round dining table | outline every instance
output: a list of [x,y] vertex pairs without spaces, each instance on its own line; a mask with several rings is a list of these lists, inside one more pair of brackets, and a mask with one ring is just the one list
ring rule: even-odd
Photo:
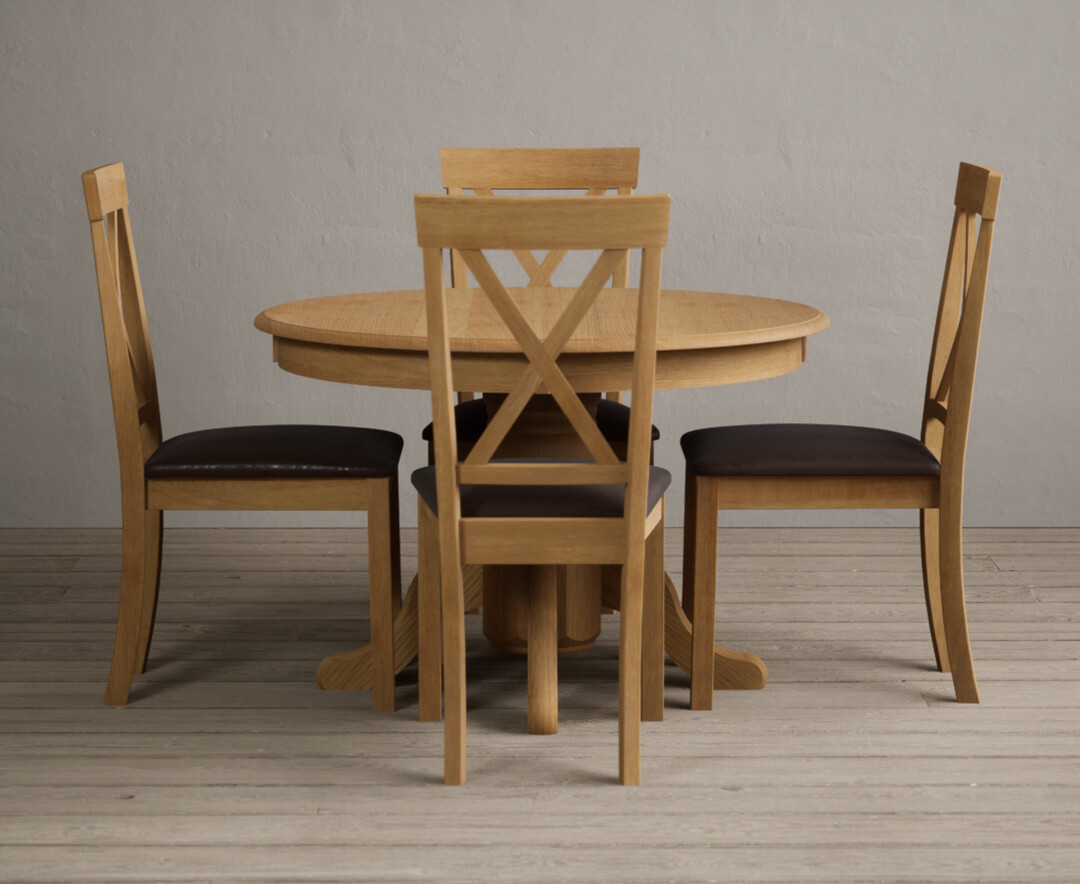
[[[273,358],[280,368],[301,376],[344,383],[419,390],[430,389],[424,290],[398,290],[319,297],[283,303],[263,311],[254,322],[258,329],[273,336]],[[665,289],[661,291],[655,384],[657,390],[697,388],[759,380],[791,373],[805,361],[807,337],[828,328],[828,318],[816,308],[790,301],[745,295]],[[480,288],[448,289],[448,314],[454,387],[460,391],[481,391],[493,397],[511,391],[527,365],[518,344]],[[637,293],[622,288],[604,288],[557,361],[574,389],[600,392],[630,389],[634,344],[633,299]],[[513,634],[522,614],[491,588],[506,589],[505,569],[485,575],[474,565],[465,574],[466,608],[484,608],[484,630],[494,647],[522,651]],[[372,688],[371,650],[369,645],[325,657],[317,671],[318,684],[325,689],[355,690]],[[539,338],[544,338],[575,290],[549,286],[508,289]],[[756,655],[715,645],[714,687],[756,689],[766,685],[767,668]],[[583,619],[585,635],[562,635],[560,651],[588,646],[599,630],[600,606],[618,608],[618,570],[604,566],[588,611],[561,615],[561,625]],[[669,657],[689,675],[691,668],[691,626],[672,579],[665,574],[664,647]],[[394,672],[399,672],[416,657],[418,641],[417,586],[414,578],[394,617]],[[571,592],[563,600],[572,605]]]

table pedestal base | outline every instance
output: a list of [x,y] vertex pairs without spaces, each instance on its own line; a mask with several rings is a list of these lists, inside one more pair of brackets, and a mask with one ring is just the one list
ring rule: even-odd
[[[519,566],[489,566],[483,566],[483,623],[485,635],[492,648],[508,653],[526,654],[528,629],[528,581],[522,578],[523,568]],[[600,566],[585,566],[558,567],[558,653],[569,653],[584,650],[592,646],[599,635],[601,626],[601,583]]]
[[[317,680],[320,687],[327,690],[371,690],[373,681],[370,644],[357,649],[328,656],[320,664],[317,671]],[[767,681],[767,669],[758,656],[715,645],[713,689],[762,689]],[[665,652],[687,675],[691,673],[691,624],[682,608],[677,591],[670,577],[665,574]],[[418,643],[418,589],[415,577],[394,620],[394,674],[401,671],[416,658]],[[591,582],[599,587],[602,605],[617,609],[619,598],[619,568],[615,566],[602,566],[600,580]],[[479,606],[484,595],[482,567],[468,566],[464,569],[465,609]]]

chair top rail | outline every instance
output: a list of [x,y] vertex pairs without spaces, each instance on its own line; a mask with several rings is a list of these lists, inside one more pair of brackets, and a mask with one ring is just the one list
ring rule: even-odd
[[115,163],[84,172],[82,176],[89,220],[100,221],[107,215],[128,206],[128,195],[123,163]]
[[1003,175],[998,171],[985,167],[962,162],[959,169],[956,193],[954,202],[956,206],[981,215],[984,220],[994,220]]
[[666,245],[671,198],[665,195],[636,195],[605,198],[589,197],[504,197],[429,195],[416,195],[415,200],[418,242],[421,247],[460,249],[559,249],[578,250],[662,247]]
[[484,189],[546,189],[633,188],[637,186],[639,158],[639,148],[570,148],[548,149],[518,148],[445,148],[441,149],[442,183],[445,188]]

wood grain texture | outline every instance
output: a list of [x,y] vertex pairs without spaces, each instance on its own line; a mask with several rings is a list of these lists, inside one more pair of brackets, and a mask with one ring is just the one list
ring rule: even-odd
[[[423,290],[398,290],[310,298],[281,304],[264,310],[254,321],[257,329],[282,339],[373,350],[427,352],[427,340]],[[790,301],[723,293],[663,289],[657,335],[657,351],[685,351],[745,346],[804,338],[828,328],[828,319],[816,308]],[[448,296],[450,303],[449,333],[451,353],[518,353],[516,341],[480,289],[453,290]],[[626,310],[635,298],[631,290],[603,289],[591,311],[564,348],[567,353],[631,353],[634,344],[633,313]],[[506,287],[537,335],[546,336],[575,292],[574,288],[557,286],[540,290],[510,286]]]
[[[426,390],[431,386],[427,352],[338,346],[275,338],[276,360],[280,368],[301,376],[346,383]],[[794,338],[765,343],[682,350],[658,350],[656,373],[656,389],[678,389],[748,382],[780,376],[797,370],[805,360],[805,338]],[[511,392],[525,365],[525,358],[509,353],[463,353],[454,353],[454,387],[464,391],[480,389],[490,393]],[[629,347],[624,353],[565,353],[557,360],[560,369],[578,390],[600,392],[614,385],[629,386],[632,375],[633,355]]]

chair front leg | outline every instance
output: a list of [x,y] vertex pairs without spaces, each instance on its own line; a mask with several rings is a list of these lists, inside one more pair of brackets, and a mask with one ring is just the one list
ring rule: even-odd
[[686,504],[687,522],[684,541],[684,598],[688,595],[693,600],[690,607],[692,626],[691,681],[690,707],[695,710],[712,710],[715,643],[715,609],[718,507],[718,478],[688,474],[686,482]]
[[445,707],[444,734],[444,782],[448,785],[462,785],[466,777],[466,686],[463,577],[460,566],[449,567],[440,557],[442,612],[442,635]]
[[393,614],[396,618],[401,609],[403,600],[403,591],[401,571],[400,528],[399,490],[398,478],[395,474],[389,481],[390,490],[389,497],[389,511],[391,528],[390,539],[391,584],[391,599]]
[[395,610],[394,597],[397,596],[400,608],[400,560],[396,553],[398,532],[396,499],[397,495],[396,477],[385,479],[373,479],[368,518],[369,574],[373,693],[373,710],[377,712],[393,712],[395,708],[395,680],[393,623]]
[[[665,664],[665,601],[664,538],[664,521],[663,516],[646,540],[643,598],[642,657],[642,721],[662,721],[664,708]],[[662,500],[658,505],[665,506]]]
[[442,717],[442,610],[438,528],[437,519],[421,498],[418,503],[418,691],[419,721],[439,721]]
[[950,672],[944,621],[942,610],[940,560],[939,518],[940,512],[936,509],[921,509],[920,514],[920,533],[924,590],[929,625],[936,663],[938,670],[945,673]]
[[641,708],[643,591],[645,572],[644,562],[645,558],[644,543],[632,543],[627,562],[623,565],[620,604],[619,697],[619,778],[622,785],[641,785]]
[[145,512],[145,540],[144,545],[146,560],[144,575],[143,602],[135,669],[136,675],[145,672],[155,622],[160,582],[161,559],[163,528],[163,513],[159,510],[150,510]]

